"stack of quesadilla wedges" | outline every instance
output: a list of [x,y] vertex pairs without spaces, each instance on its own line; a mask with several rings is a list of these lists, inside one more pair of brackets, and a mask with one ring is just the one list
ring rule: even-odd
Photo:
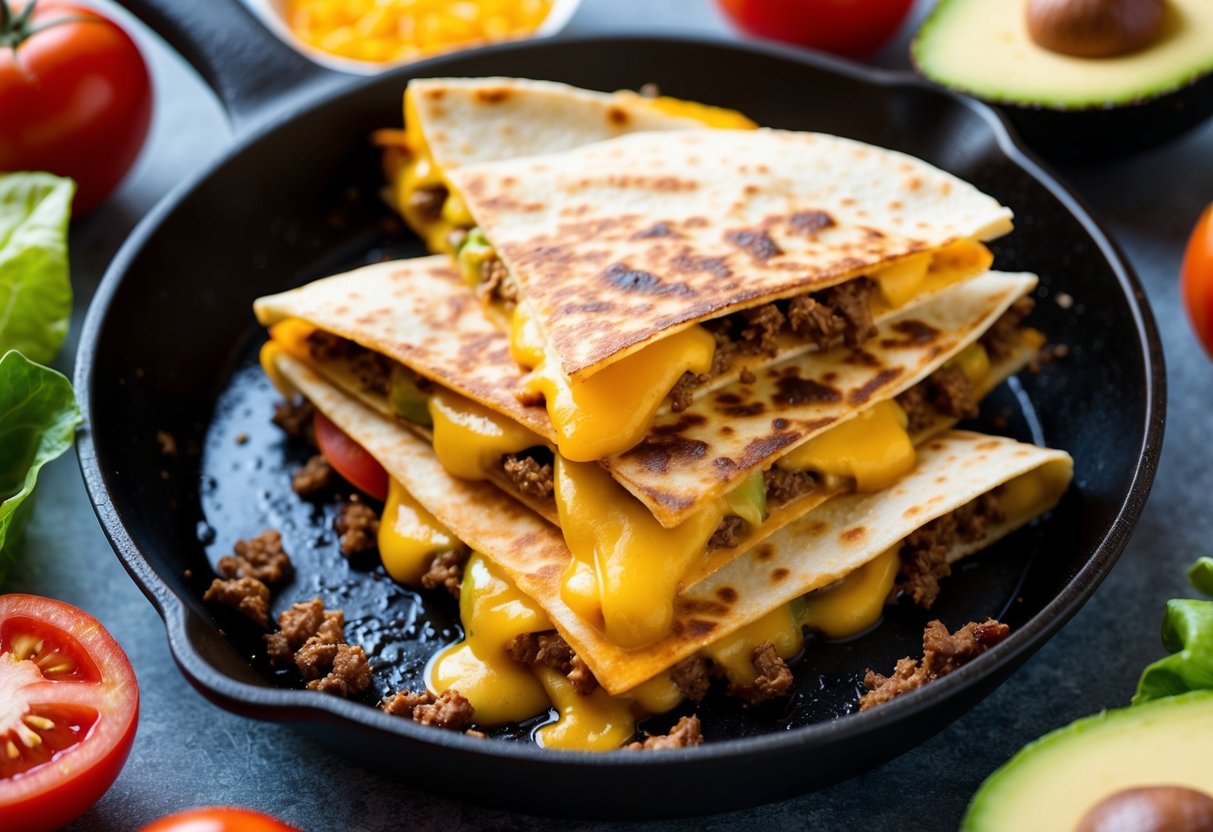
[[[535,735],[544,747],[606,750],[632,741],[637,719],[703,696],[708,672],[726,677],[730,691],[751,703],[771,694],[771,674],[802,649],[804,628],[835,638],[868,629],[899,594],[927,606],[950,565],[1051,509],[1069,484],[1071,463],[1066,453],[952,429],[986,394],[1037,356],[1045,337],[1022,324],[1036,277],[988,271],[993,258],[983,242],[1010,230],[1010,211],[962,181],[909,156],[830,136],[753,128],[739,115],[686,102],[507,79],[431,79],[410,84],[392,191],[405,217],[438,255],[370,266],[256,301],[256,315],[271,330],[262,363],[281,389],[300,393],[384,466],[392,479],[380,526],[380,552],[392,577],[414,583],[432,559],[466,551],[460,606],[467,638],[435,657],[428,674],[434,693],[456,688],[475,708],[477,726],[520,721],[554,707],[558,717]],[[907,544],[921,529],[943,528],[928,550]]]

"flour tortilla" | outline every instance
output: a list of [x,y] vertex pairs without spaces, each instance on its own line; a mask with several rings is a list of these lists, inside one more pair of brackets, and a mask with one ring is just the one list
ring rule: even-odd
[[[912,531],[1017,476],[1045,465],[1052,469],[1051,486],[1038,506],[1042,513],[1056,503],[1071,478],[1072,460],[1063,452],[973,433],[951,432],[929,441],[921,450],[917,468],[896,485],[880,493],[837,497],[774,535],[766,543],[683,591],[676,601],[673,633],[658,643],[636,650],[621,650],[560,600],[561,575],[571,556],[558,530],[490,484],[464,481],[447,474],[423,440],[338,390],[298,361],[281,354],[276,359],[280,371],[327,416],[371,453],[419,502],[460,539],[501,566],[520,589],[537,602],[611,695],[625,692],[790,600],[837,581],[900,541]],[[983,539],[953,551],[951,562],[986,546],[1033,518],[1013,517],[990,527]]]
[[649,344],[701,321],[767,302],[826,288],[916,252],[933,250],[960,239],[988,240],[1011,230],[1011,211],[969,184],[914,157],[835,136],[773,130],[701,129],[633,134],[558,153],[461,166],[447,175],[519,285],[547,342],[548,354],[572,380],[582,379]]

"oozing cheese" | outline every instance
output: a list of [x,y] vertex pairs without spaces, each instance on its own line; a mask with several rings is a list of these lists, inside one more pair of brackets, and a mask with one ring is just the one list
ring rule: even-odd
[[436,456],[445,468],[455,476],[473,480],[483,479],[500,461],[503,455],[545,444],[543,439],[518,423],[500,415],[479,404],[440,387],[429,398],[429,410],[433,423],[433,445]]
[[546,710],[550,703],[545,689],[528,667],[513,660],[505,649],[517,635],[551,629],[551,623],[535,602],[516,588],[491,561],[477,553],[466,563],[460,597],[460,612],[466,639],[440,652],[431,662],[427,674],[427,686],[439,692],[455,687],[473,705],[475,723],[482,726],[524,720]]
[[890,485],[912,469],[916,458],[916,452],[908,434],[906,414],[894,400],[886,400],[876,404],[852,418],[801,445],[776,462],[779,467],[792,470],[810,470],[820,473],[853,478],[858,492],[877,491]]
[[733,633],[703,648],[701,652],[725,672],[731,685],[742,687],[753,685],[757,675],[753,662],[754,649],[760,644],[769,641],[773,643],[776,652],[782,659],[789,659],[798,654],[803,647],[804,641],[801,625],[795,618],[790,604],[782,604],[770,612]]
[[586,695],[579,694],[568,679],[557,671],[546,667],[538,666],[533,669],[558,713],[557,720],[542,726],[535,732],[536,742],[545,749],[608,751],[618,748],[635,734],[635,719],[631,701],[627,698],[610,696],[601,687]]
[[562,585],[562,599],[591,622],[600,620],[608,640],[625,647],[641,647],[662,638],[673,624],[673,600],[688,566],[705,551],[707,543],[725,513],[725,501],[715,501],[674,529],[663,528],[642,503],[630,496],[599,465],[569,462],[557,456],[555,470],[555,494],[561,528],[573,558]]
[[528,369],[536,367],[543,361],[545,352],[545,341],[530,311],[529,307],[524,301],[520,301],[515,306],[510,319],[510,350],[512,358],[521,366]]
[[409,585],[417,585],[435,554],[451,550],[461,542],[422,506],[408,492],[395,478],[391,478],[378,534],[378,547],[385,569],[394,580]]
[[986,246],[976,240],[962,239],[935,250],[908,255],[886,266],[872,271],[871,276],[877,283],[880,293],[879,299],[886,309],[898,309],[921,295],[936,292],[952,284],[987,271],[993,262],[993,255]]
[[893,588],[900,565],[899,546],[894,546],[843,578],[836,585],[808,594],[800,604],[799,623],[830,638],[842,638],[864,632],[880,620],[884,606]]
[[544,395],[548,412],[558,437],[557,442],[561,455],[570,460],[584,462],[597,460],[632,447],[644,436],[659,406],[684,372],[705,373],[710,369],[715,348],[715,339],[702,327],[691,327],[657,342],[600,370],[585,381],[572,382],[559,367],[545,359],[539,362],[526,386]]

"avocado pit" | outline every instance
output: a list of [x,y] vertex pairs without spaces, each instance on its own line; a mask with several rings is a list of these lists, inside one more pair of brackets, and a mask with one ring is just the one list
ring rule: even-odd
[[1213,797],[1199,790],[1176,786],[1154,786],[1127,789],[1114,793],[1097,804],[1082,818],[1075,832],[1210,832],[1213,828]]
[[1106,58],[1129,54],[1147,47],[1158,38],[1165,12],[1165,0],[1028,0],[1025,11],[1029,35],[1036,44],[1051,51],[1075,57],[1090,58]]

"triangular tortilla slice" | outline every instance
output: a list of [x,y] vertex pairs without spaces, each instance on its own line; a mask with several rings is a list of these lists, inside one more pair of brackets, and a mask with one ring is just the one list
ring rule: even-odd
[[501,566],[519,587],[539,604],[611,695],[625,692],[779,606],[837,580],[881,554],[920,526],[1023,474],[1040,468],[1045,473],[1030,511],[1008,516],[1005,522],[988,527],[984,538],[953,550],[952,561],[988,545],[1053,506],[1068,485],[1073,463],[1067,454],[1006,439],[965,432],[952,432],[931,440],[923,447],[915,470],[891,488],[879,493],[838,497],[777,533],[761,546],[681,592],[675,605],[675,625],[670,636],[640,650],[621,650],[560,600],[560,577],[570,556],[559,531],[493,486],[454,478],[443,469],[424,440],[345,394],[288,355],[278,355],[277,366],[306,397],[385,466],[413,497],[464,542]]
[[823,289],[918,252],[935,250],[960,239],[988,240],[1010,230],[1010,211],[969,184],[918,159],[900,153],[829,135],[761,129],[756,131],[705,129],[634,134],[554,154],[463,166],[446,174],[515,280],[563,373],[576,381],[694,323],[767,302]]

